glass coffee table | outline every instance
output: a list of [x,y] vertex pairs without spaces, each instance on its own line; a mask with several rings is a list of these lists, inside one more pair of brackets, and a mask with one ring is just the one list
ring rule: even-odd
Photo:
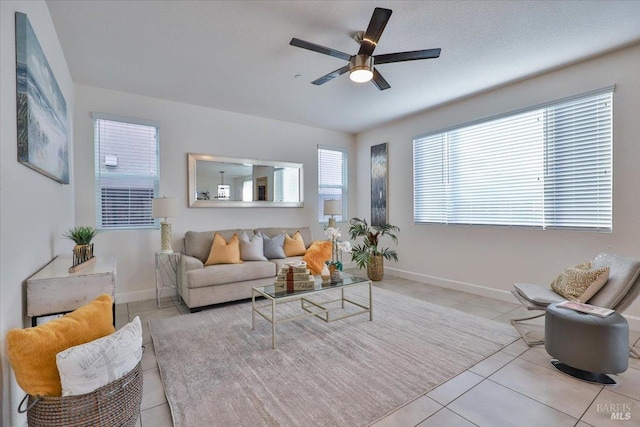
[[[372,284],[370,280],[343,273],[343,281],[323,285],[320,276],[314,277],[315,283],[313,289],[299,290],[288,292],[283,288],[272,285],[254,287],[252,291],[252,329],[255,329],[256,313],[271,323],[272,335],[272,348],[276,349],[276,325],[309,317],[316,317],[328,323],[361,314],[369,313],[369,320],[373,321]],[[357,286],[368,286],[368,306],[345,297],[345,289]],[[300,301],[301,313],[276,319],[276,308],[278,304],[296,302]],[[324,300],[312,299],[314,295],[340,290],[340,298]],[[345,304],[356,307],[355,311],[336,313],[340,308],[345,310]],[[268,300],[268,304],[256,305],[256,296],[261,296]],[[339,307],[334,308],[327,305],[340,302]]]

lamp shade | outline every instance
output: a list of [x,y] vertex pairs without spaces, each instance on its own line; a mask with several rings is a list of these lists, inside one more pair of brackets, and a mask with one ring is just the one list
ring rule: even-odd
[[160,198],[156,198],[152,199],[152,218],[162,218],[173,217],[177,216],[178,210],[178,204],[176,198],[171,198],[164,197]]
[[355,82],[362,83],[370,81],[373,77],[373,57],[362,54],[358,54],[351,58],[350,63],[350,79]]
[[324,215],[338,215],[342,214],[342,201],[340,200],[330,199],[332,200],[325,200],[324,203]]

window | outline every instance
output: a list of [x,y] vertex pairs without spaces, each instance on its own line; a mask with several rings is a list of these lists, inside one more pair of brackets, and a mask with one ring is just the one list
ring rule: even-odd
[[300,202],[299,173],[299,168],[274,168],[274,202]]
[[249,202],[253,201],[253,183],[252,179],[247,179],[243,181],[242,190],[242,201]]
[[413,142],[414,184],[414,222],[419,223],[431,223],[504,226],[521,226],[545,229],[566,229],[612,231],[612,87],[577,97],[418,137]]
[[154,123],[94,113],[95,179],[97,229],[130,229],[157,228],[157,223],[151,215],[152,199],[158,194],[159,182],[159,155],[158,142],[159,126]]
[[329,219],[324,214],[324,200],[337,199],[342,201],[342,214],[335,217],[336,221],[344,221],[347,217],[347,187],[348,177],[347,170],[348,158],[346,149],[324,147],[318,146],[318,192],[319,222],[325,222]]

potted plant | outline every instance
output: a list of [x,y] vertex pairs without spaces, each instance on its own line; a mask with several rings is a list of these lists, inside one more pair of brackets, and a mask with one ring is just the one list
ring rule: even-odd
[[73,249],[74,258],[73,262],[74,266],[93,258],[93,246],[91,243],[92,239],[100,232],[92,226],[77,226],[68,230],[63,236],[77,243]]
[[379,248],[380,238],[384,236],[388,236],[392,239],[393,243],[397,245],[398,239],[396,234],[400,231],[399,227],[388,224],[384,224],[377,226],[372,226],[367,223],[365,219],[353,218],[350,221],[349,233],[350,238],[357,242],[358,238],[363,237],[362,243],[356,243],[351,250],[352,259],[360,269],[367,268],[367,274],[370,280],[377,281],[382,280],[383,277],[384,259],[398,261],[396,250],[389,248]]

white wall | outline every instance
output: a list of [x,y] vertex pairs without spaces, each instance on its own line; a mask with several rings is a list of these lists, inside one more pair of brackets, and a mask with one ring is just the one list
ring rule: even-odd
[[[310,225],[315,239],[325,238],[317,219],[317,144],[349,148],[353,158],[354,137],[349,134],[174,102],[76,84],[75,117],[76,222],[81,225],[95,225],[94,167],[93,150],[93,127],[91,111],[145,119],[160,122],[160,194],[179,199],[180,209],[179,217],[169,219],[173,226],[174,248],[186,231],[269,226],[294,226]],[[258,159],[304,163],[304,208],[188,208],[187,156],[188,152],[230,157],[244,157]],[[117,253],[117,302],[155,298],[154,252],[160,248],[160,230],[137,230],[133,231],[111,231],[100,234],[94,242],[97,251]],[[351,178],[351,186],[355,188],[355,179]]]
[[[398,250],[400,262],[386,265],[412,277],[428,282],[505,299],[514,282],[549,284],[566,266],[591,259],[602,250],[640,258],[640,192],[637,187],[640,180],[640,80],[637,73],[640,60],[640,44],[629,48],[419,114],[406,119],[368,131],[357,136],[357,160],[358,186],[357,211],[370,218],[370,190],[370,146],[389,142],[389,222],[401,228]],[[614,166],[613,233],[553,231],[434,225],[415,225],[413,221],[412,184],[412,140],[414,136],[424,133],[612,85],[616,85],[614,96]],[[625,313],[640,321],[640,300]],[[640,324],[631,323],[637,330]]]
[[61,238],[61,234],[74,224],[74,202],[73,185],[63,185],[19,163],[17,157],[16,102],[15,43],[15,11],[26,13],[67,103],[67,125],[69,137],[70,169],[70,179],[74,178],[72,163],[74,91],[70,74],[45,1],[1,1],[0,6],[0,237],[0,326],[1,352],[0,376],[2,381],[2,410],[0,425],[27,425],[24,417],[17,415],[16,409],[24,393],[17,386],[8,362],[5,340],[8,329],[25,327],[25,280],[50,261],[54,256],[71,250],[73,243]]

